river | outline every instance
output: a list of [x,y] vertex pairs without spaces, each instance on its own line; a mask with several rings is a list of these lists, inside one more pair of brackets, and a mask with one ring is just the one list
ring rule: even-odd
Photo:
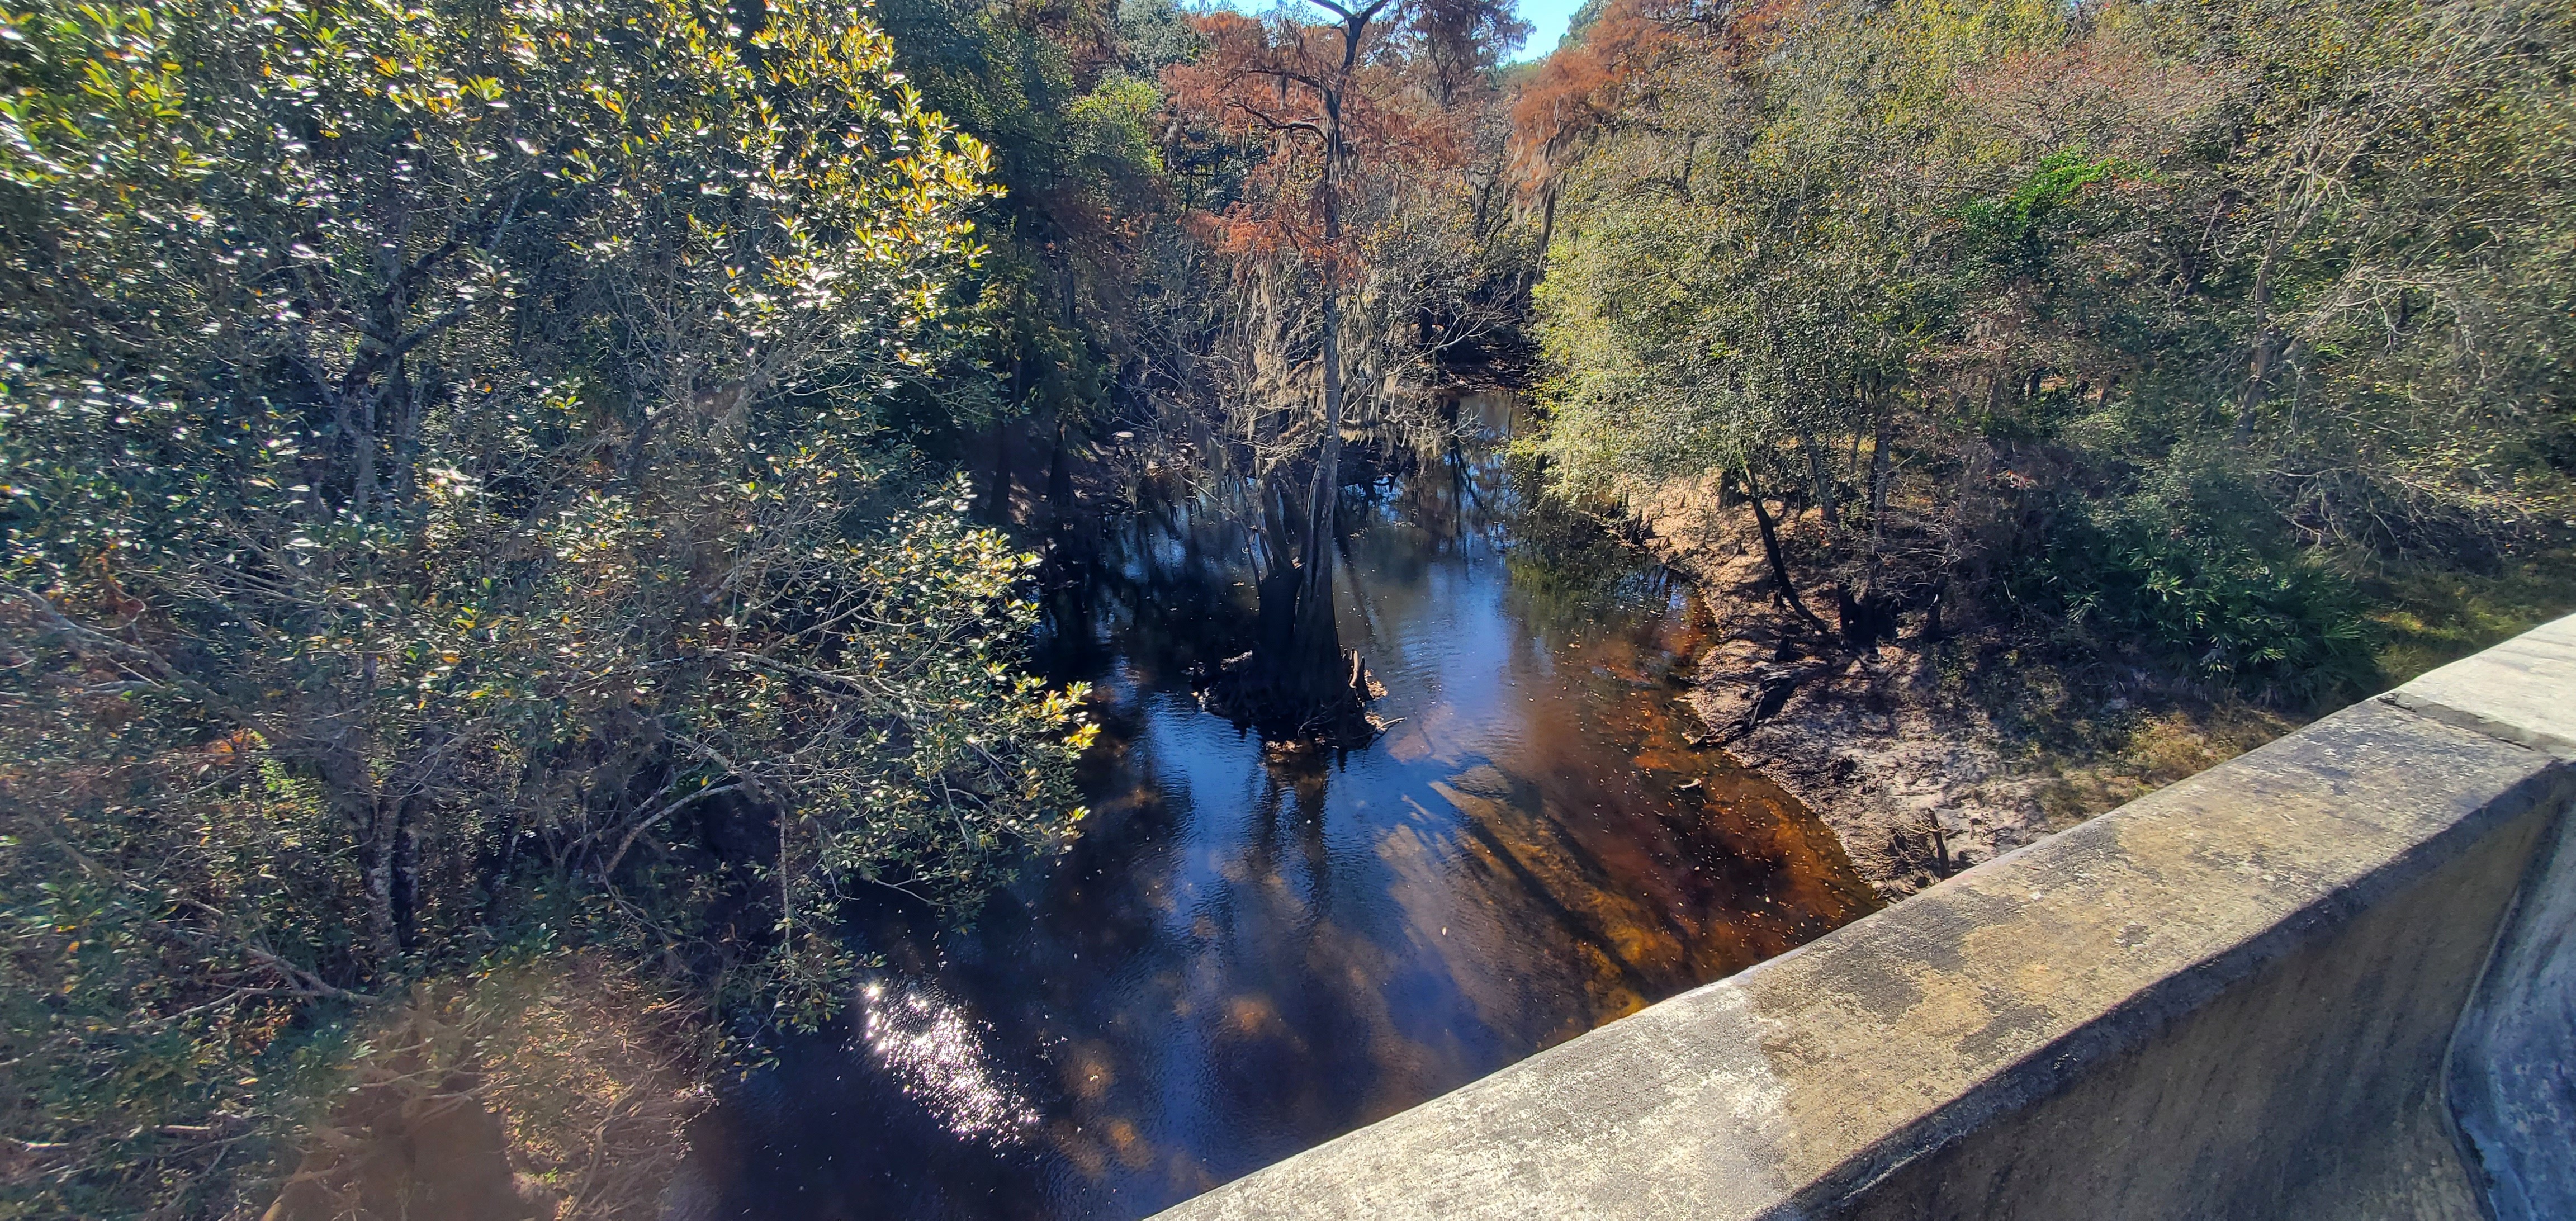
[[1083,767],[1092,816],[1065,853],[1032,866],[964,930],[896,909],[866,918],[868,940],[885,954],[843,1026],[784,1046],[776,1064],[732,1086],[698,1130],[673,1205],[684,1216],[768,1218],[1136,1218],[1469,1081],[1651,1003],[1798,946],[1876,905],[1829,830],[1772,785],[1702,745],[1679,678],[1708,629],[1675,576],[1578,519],[1533,504],[1500,455],[1513,421],[1507,402],[1481,397],[1466,404],[1486,428],[1406,475],[1347,490],[1337,587],[1340,632],[1384,683],[1382,738],[1352,752],[1273,748],[1198,707],[1190,672],[1247,646],[1254,611],[1244,536],[1235,519],[1186,504],[1153,504],[1107,518],[1059,566],[1039,662],[1052,678],[1095,683],[1103,736]]

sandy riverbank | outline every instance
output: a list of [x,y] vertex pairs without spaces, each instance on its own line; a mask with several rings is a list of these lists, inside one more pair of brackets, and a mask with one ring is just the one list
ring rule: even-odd
[[[1926,645],[1907,622],[1905,640],[1858,656],[1836,649],[1799,649],[1788,613],[1774,606],[1773,584],[1746,510],[1716,508],[1712,498],[1683,490],[1640,512],[1650,548],[1693,581],[1715,624],[1715,643],[1699,661],[1691,700],[1709,726],[1713,742],[1795,795],[1837,832],[1855,866],[1886,898],[1895,899],[2251,748],[2296,726],[2295,720],[2229,700],[2197,700],[2141,674],[2133,684],[2075,684],[1973,627]],[[1831,605],[1827,592],[1808,591],[1811,605]]]

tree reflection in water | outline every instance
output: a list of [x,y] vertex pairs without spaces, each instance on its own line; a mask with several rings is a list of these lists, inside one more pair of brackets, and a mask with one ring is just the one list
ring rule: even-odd
[[1188,504],[1148,504],[1084,537],[1050,597],[1047,662],[1057,677],[1097,683],[1105,732],[1086,769],[1094,816],[1067,854],[1032,868],[969,929],[943,932],[917,912],[888,909],[863,918],[889,969],[857,1021],[903,1021],[933,1044],[918,1061],[890,1060],[844,1035],[787,1047],[778,1066],[742,1084],[702,1126],[684,1212],[715,1216],[1139,1216],[1472,1079],[1661,998],[1796,947],[1873,905],[1830,832],[1766,782],[1686,740],[1696,728],[1677,681],[1707,630],[1669,574],[1564,513],[1532,506],[1489,435],[1400,477],[1346,490],[1340,628],[1386,685],[1387,735],[1359,752],[1272,747],[1199,709],[1188,676],[1246,647],[1253,613],[1243,529],[1224,513]]

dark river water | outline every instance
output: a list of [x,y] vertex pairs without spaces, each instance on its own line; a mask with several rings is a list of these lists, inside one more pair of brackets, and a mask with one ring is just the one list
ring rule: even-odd
[[1704,634],[1683,584],[1647,559],[1562,514],[1532,507],[1498,453],[1499,419],[1478,439],[1348,495],[1338,581],[1340,632],[1385,683],[1383,738],[1353,752],[1272,749],[1197,705],[1190,669],[1247,648],[1254,611],[1244,533],[1229,515],[1163,503],[1116,516],[1067,551],[1040,661],[1053,677],[1096,684],[1103,739],[1084,767],[1092,816],[1069,851],[1035,865],[963,931],[891,911],[869,921],[871,944],[885,953],[843,1027],[785,1047],[777,1065],[733,1087],[697,1133],[679,1212],[766,1218],[1139,1217],[1433,1096],[1653,1002],[1798,946],[1875,906],[1830,831],[1767,782],[1686,739],[1699,729],[1677,677]]

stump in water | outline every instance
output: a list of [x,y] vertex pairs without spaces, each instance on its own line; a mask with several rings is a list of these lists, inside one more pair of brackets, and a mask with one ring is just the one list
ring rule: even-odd
[[1296,740],[1347,749],[1366,746],[1382,732],[1386,724],[1368,710],[1369,703],[1385,694],[1385,688],[1369,672],[1357,651],[1342,651],[1337,668],[1328,674],[1286,675],[1256,662],[1256,654],[1248,652],[1223,661],[1207,679],[1198,696],[1202,708],[1274,741]]
[[1366,746],[1385,726],[1367,711],[1368,702],[1385,694],[1383,686],[1370,677],[1358,652],[1341,649],[1332,598],[1332,553],[1327,545],[1333,526],[1332,482],[1319,478],[1305,523],[1305,536],[1292,551],[1291,517],[1284,493],[1275,484],[1262,492],[1263,528],[1256,532],[1262,565],[1255,585],[1258,608],[1252,649],[1199,675],[1201,707],[1276,742],[1309,742],[1343,748]]

